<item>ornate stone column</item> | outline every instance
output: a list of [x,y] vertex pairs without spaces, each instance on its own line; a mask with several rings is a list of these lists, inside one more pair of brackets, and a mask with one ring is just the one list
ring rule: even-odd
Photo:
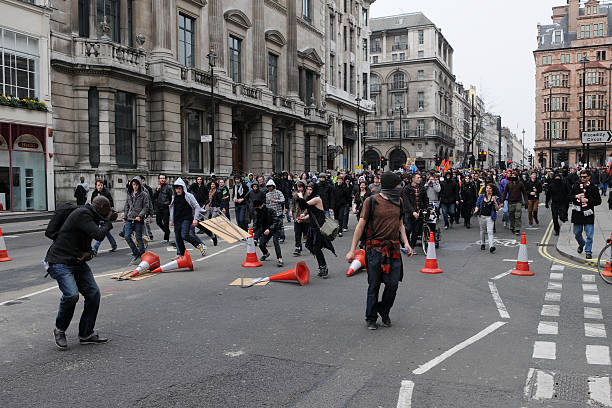
[[267,56],[265,44],[265,32],[264,9],[264,0],[252,0],[253,8],[253,40],[254,86],[266,86],[266,75],[265,71],[266,65],[266,56]]
[[298,75],[297,52],[297,22],[296,1],[287,1],[287,43],[286,47],[287,61],[287,78],[288,82],[287,87],[287,93],[289,97],[297,99],[299,98],[298,91]]
[[222,0],[210,0],[209,5],[208,16],[209,30],[210,46],[213,47],[217,57],[216,71],[217,69],[225,71],[224,56],[225,49],[224,44],[223,21],[222,11],[223,12]]
[[176,24],[172,22],[173,11],[175,8],[175,0],[152,0],[153,27],[152,28],[153,32],[152,57],[159,56],[172,56],[172,31]]

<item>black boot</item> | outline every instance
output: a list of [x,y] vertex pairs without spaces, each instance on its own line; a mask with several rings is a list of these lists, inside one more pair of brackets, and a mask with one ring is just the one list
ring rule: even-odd
[[539,221],[538,219],[537,212],[534,212],[533,215],[534,220],[537,226],[538,224],[539,226]]
[[323,267],[319,267],[319,272],[318,276],[324,279],[327,279],[328,277],[328,270],[327,266],[321,266]]

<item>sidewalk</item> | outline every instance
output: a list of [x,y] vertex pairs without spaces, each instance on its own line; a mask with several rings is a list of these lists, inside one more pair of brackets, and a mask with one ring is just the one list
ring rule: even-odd
[[[607,197],[602,197],[602,205],[595,207],[595,219],[592,254],[593,256],[593,262],[595,262],[600,252],[605,245],[607,240],[612,232],[612,211],[608,209]],[[563,255],[581,263],[585,262],[585,253],[578,254],[577,249],[578,245],[574,237],[573,230],[573,225],[569,221],[561,225],[560,234],[556,246],[557,251]],[[568,215],[571,221],[571,209]]]

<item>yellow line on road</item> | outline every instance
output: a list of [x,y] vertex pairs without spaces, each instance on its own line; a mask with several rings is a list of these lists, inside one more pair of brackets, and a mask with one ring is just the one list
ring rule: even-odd
[[541,242],[543,244],[539,247],[538,251],[541,256],[554,262],[560,264],[571,267],[585,270],[594,272],[598,272],[597,268],[590,267],[576,263],[560,259],[553,256],[548,253],[547,245],[549,242],[552,235],[553,228],[553,224],[552,220],[549,224]]

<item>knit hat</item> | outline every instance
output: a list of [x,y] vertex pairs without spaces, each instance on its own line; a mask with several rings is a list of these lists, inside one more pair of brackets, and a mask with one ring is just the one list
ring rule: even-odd
[[398,185],[401,183],[401,178],[396,174],[392,172],[388,171],[381,176],[381,188],[384,189],[393,189]]
[[103,218],[107,218],[111,215],[112,209],[111,211],[110,201],[105,197],[101,195],[97,195],[92,201],[92,206],[97,213]]

